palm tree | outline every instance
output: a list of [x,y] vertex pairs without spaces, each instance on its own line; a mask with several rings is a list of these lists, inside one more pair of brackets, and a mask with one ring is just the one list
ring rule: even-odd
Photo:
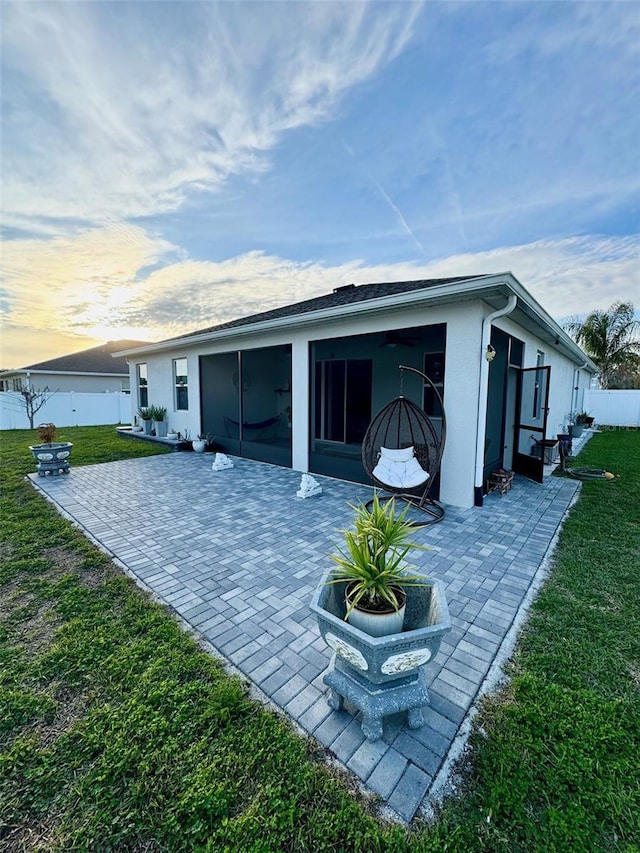
[[605,389],[617,386],[616,380],[617,376],[635,374],[640,370],[640,341],[638,337],[640,322],[634,318],[634,306],[629,302],[616,302],[608,310],[594,310],[584,320],[574,319],[567,322],[565,328],[598,366],[600,387]]

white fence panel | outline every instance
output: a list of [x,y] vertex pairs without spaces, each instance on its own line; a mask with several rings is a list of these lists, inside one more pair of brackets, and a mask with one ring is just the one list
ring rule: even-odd
[[[131,423],[131,395],[122,393],[55,392],[35,415],[34,424],[53,422],[59,427],[122,424]],[[13,392],[0,392],[0,430],[29,428],[29,421],[19,393]]]
[[587,413],[594,416],[596,425],[622,426],[627,427],[633,426],[640,427],[640,390],[597,390],[587,389],[584,391],[583,408]]

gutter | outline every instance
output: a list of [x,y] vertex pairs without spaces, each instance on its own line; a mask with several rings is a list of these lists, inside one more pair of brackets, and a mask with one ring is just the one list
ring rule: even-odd
[[474,491],[474,505],[480,508],[483,504],[483,491],[484,447],[488,393],[488,378],[490,363],[485,357],[490,340],[492,323],[496,319],[512,313],[517,305],[517,297],[513,292],[509,297],[506,306],[486,316],[483,321],[482,326],[480,365],[479,392],[477,419]]

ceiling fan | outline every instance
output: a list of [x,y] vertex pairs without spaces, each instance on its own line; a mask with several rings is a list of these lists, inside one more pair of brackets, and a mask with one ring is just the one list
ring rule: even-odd
[[384,338],[381,344],[379,344],[379,348],[391,349],[401,347],[407,347],[412,348],[419,339],[411,336],[404,335],[400,332],[396,331],[389,331],[384,333]]

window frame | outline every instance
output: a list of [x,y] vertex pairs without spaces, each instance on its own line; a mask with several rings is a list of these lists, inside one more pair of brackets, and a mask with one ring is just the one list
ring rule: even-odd
[[[148,401],[148,366],[146,362],[136,364],[136,370],[138,406],[141,408],[147,408],[149,404]],[[142,368],[144,368],[144,376],[142,376]]]
[[[174,394],[174,411],[189,411],[189,397],[188,390],[189,386],[188,375],[188,358],[185,356],[172,359]],[[182,368],[182,361],[184,364],[185,373],[178,373],[179,363]],[[177,380],[184,378],[183,383]]]

